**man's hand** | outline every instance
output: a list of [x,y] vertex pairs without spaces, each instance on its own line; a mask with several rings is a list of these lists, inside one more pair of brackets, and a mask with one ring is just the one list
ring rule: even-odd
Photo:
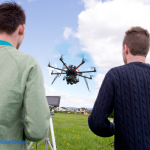
[[113,123],[113,120],[111,120],[109,121]]

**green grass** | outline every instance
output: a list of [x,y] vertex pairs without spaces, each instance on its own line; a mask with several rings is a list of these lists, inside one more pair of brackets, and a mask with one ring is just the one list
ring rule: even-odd
[[[56,142],[57,150],[97,150],[101,147],[105,145],[114,141],[114,136],[106,138],[100,137],[96,135],[89,129],[88,122],[88,117],[87,115],[75,114],[69,114],[59,113],[55,113],[55,117],[53,119],[53,123],[55,136]],[[113,144],[106,147],[102,148],[102,150],[114,150],[113,146]],[[44,150],[45,148],[45,142],[43,145],[39,146],[38,145],[38,150]],[[51,133],[50,135],[50,142],[51,140]],[[109,118],[109,120],[111,119],[113,118]],[[34,142],[33,147],[35,144]]]

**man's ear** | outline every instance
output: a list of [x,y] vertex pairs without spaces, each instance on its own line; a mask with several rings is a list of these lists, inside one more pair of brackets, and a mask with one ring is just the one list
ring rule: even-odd
[[25,30],[25,24],[21,25],[20,24],[19,30],[19,34],[22,35],[24,34]]
[[128,55],[129,53],[129,49],[127,45],[125,45],[125,54]]

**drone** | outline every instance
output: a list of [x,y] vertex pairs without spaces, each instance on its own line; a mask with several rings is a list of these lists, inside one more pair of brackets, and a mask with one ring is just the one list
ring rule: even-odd
[[84,58],[83,58],[81,63],[78,67],[71,65],[67,66],[65,62],[64,64],[63,57],[61,54],[60,60],[63,64],[63,65],[62,69],[54,67],[50,65],[50,61],[49,63],[48,66],[49,67],[62,71],[60,73],[56,72],[58,73],[53,73],[53,72],[52,70],[51,75],[56,75],[52,83],[53,85],[54,81],[58,78],[57,77],[61,76],[61,74],[66,74],[66,76],[62,77],[64,78],[62,79],[67,81],[67,84],[75,84],[79,82],[79,77],[77,80],[77,76],[83,77],[87,86],[87,87],[90,92],[88,84],[87,79],[92,79],[92,78],[91,74],[90,77],[84,76],[82,75],[83,73],[96,72],[96,68],[94,67],[93,66],[94,70],[92,71],[81,71],[77,70],[80,66],[84,64],[85,62]]

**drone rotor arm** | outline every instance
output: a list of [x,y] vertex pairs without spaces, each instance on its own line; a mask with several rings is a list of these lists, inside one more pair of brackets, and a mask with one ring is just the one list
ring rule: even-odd
[[63,65],[60,76],[61,76],[62,73],[63,75],[63,71],[64,71],[66,70],[63,70],[67,68]]
[[73,71],[75,71],[83,64],[81,64]]
[[85,63],[85,61],[83,57],[81,64],[73,71],[76,71],[81,65]]
[[96,69],[95,66],[93,71],[80,71],[77,73],[85,73],[96,72]]
[[81,71],[77,73],[86,73],[95,72],[97,71],[83,71],[81,72]]
[[65,74],[67,73],[51,73],[51,75],[58,75]]
[[[58,70],[62,70],[63,69],[56,68],[52,66],[47,66]],[[65,71],[64,69],[63,71]]]
[[[64,62],[61,56],[60,60],[66,68],[70,71],[70,70]],[[61,70],[62,70],[62,69],[61,68]]]
[[79,74],[77,75],[85,78],[92,79],[90,76],[90,78],[86,76],[83,76]]

